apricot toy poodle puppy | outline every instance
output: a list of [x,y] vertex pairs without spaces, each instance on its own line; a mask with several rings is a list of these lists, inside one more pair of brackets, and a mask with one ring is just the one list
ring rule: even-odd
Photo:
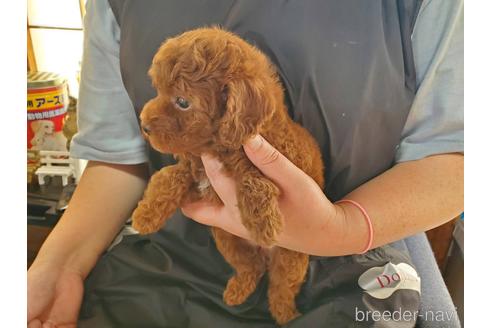
[[305,278],[308,266],[308,255],[273,246],[283,226],[283,218],[278,206],[279,189],[249,161],[242,148],[242,143],[259,133],[290,160],[323,187],[323,165],[319,149],[313,137],[303,128],[290,119],[284,101],[283,91],[274,67],[263,53],[234,34],[219,28],[199,28],[167,40],[160,48],[154,58],[149,73],[158,95],[146,104],[140,115],[142,131],[152,147],[161,152],[175,154],[178,164],[165,167],[153,175],[143,197],[133,214],[133,227],[142,234],[156,232],[174,212],[186,202],[204,199],[221,204],[220,200],[209,183],[199,155],[207,153],[219,159],[223,164],[223,171],[236,180],[238,205],[243,223],[250,234],[252,243],[214,227],[212,231],[218,250],[235,270],[235,275],[228,281],[223,297],[226,304],[232,306],[242,304],[255,289],[258,282],[268,268],[269,278],[268,296],[270,312],[279,324],[284,324],[298,316],[295,299]]

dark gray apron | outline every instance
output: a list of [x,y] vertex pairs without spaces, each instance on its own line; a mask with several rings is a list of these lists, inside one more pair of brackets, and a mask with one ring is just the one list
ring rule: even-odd
[[[110,0],[110,4],[121,29],[120,57],[123,82],[138,115],[146,102],[156,95],[147,73],[154,54],[165,39],[191,29],[216,24],[236,33],[262,50],[277,67],[285,90],[285,100],[293,119],[299,122],[313,134],[321,148],[325,165],[325,194],[334,201],[391,167],[406,119],[415,94],[415,71],[410,36],[421,1],[400,0],[321,0],[317,1],[257,0],[234,1],[230,0],[170,0],[166,1]],[[222,292],[233,271],[216,249],[208,228],[185,217],[178,211],[160,232],[147,236],[126,236],[119,245],[104,254],[86,281],[84,299],[78,327],[276,327],[268,311],[265,277],[245,303],[236,307],[229,307],[222,302]],[[297,298],[298,309],[304,314],[286,327],[413,327],[416,321],[357,320],[357,311],[418,311],[420,296],[416,290],[400,289],[384,299],[373,298],[358,285],[358,278],[369,269],[387,264],[411,263],[409,255],[388,245],[361,255],[338,257],[312,257],[306,282]],[[173,158],[149,150],[153,171],[171,163]]]

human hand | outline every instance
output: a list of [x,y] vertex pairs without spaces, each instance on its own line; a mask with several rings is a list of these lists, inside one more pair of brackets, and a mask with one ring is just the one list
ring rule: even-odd
[[28,271],[27,280],[27,328],[71,328],[76,327],[83,294],[83,278],[81,274],[75,270],[58,266],[47,264],[41,264],[35,262]]
[[[365,237],[360,237],[358,242],[354,242],[352,237],[348,243],[348,234],[357,233],[347,221],[347,211],[354,210],[345,208],[343,204],[335,205],[329,201],[314,180],[297,167],[260,136],[256,136],[247,142],[244,146],[245,153],[254,165],[280,188],[279,207],[284,217],[284,227],[282,232],[278,237],[276,245],[309,254],[327,256],[353,254],[364,248]],[[224,204],[220,206],[202,201],[186,204],[182,209],[184,214],[198,222],[219,228],[246,239],[251,239],[248,232],[241,222],[241,218],[237,204],[235,181],[221,171],[222,164],[208,155],[203,155],[202,160],[208,177],[214,189]]]

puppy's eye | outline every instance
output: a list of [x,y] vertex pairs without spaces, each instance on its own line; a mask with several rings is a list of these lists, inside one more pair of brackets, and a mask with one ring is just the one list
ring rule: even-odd
[[175,104],[177,105],[178,109],[183,110],[188,110],[190,107],[190,105],[188,101],[182,97],[177,97],[176,100]]

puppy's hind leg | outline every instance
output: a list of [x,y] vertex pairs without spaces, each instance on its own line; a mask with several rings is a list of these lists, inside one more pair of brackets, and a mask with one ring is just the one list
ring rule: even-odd
[[278,247],[275,247],[272,251],[269,266],[269,283],[268,296],[270,312],[279,325],[283,325],[300,315],[296,308],[295,299],[303,283],[307,272],[309,261],[309,255]]
[[260,247],[253,245],[247,241],[218,228],[213,227],[212,230],[215,240],[217,248],[224,258],[235,270],[235,275],[229,279],[225,290],[223,296],[224,301],[227,305],[232,306],[242,304],[255,290],[260,279],[264,273],[266,268],[266,260],[267,256],[264,251]]

